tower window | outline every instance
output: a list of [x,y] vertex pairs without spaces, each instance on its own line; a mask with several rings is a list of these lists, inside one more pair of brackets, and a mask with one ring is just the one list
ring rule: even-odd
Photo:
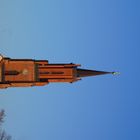
[[64,74],[64,72],[53,72],[50,74]]
[[40,78],[39,81],[42,82],[47,82],[49,80],[46,78]]
[[64,74],[64,72],[39,72],[39,74]]
[[5,71],[5,75],[17,75],[21,73],[15,70],[11,71]]
[[49,74],[49,72],[39,72],[39,74]]

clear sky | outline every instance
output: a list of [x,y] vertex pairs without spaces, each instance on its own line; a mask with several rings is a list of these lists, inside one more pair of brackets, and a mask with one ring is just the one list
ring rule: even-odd
[[7,132],[12,135],[15,140],[37,140],[41,139],[50,140],[132,140],[139,140],[140,136],[139,132],[140,128],[140,75],[139,77],[140,65],[139,61],[140,57],[140,0],[0,0],[0,53],[11,58],[20,58],[47,59],[51,63],[80,63],[85,68],[100,70],[112,71],[116,70],[121,72],[121,76],[115,76],[109,75],[86,78],[76,83],[72,84],[63,83],[61,84],[49,84],[49,86],[28,88],[11,88],[4,90],[0,90],[0,108],[6,110],[6,116],[4,126]]

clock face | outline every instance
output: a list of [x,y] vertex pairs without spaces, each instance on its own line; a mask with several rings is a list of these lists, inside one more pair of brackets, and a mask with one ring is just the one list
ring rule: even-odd
[[28,70],[26,69],[25,68],[22,72],[23,75],[27,75],[28,74]]

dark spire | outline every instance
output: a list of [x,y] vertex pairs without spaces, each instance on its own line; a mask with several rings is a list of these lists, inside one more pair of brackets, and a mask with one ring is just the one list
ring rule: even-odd
[[93,76],[107,74],[113,74],[114,75],[118,73],[114,72],[110,72],[100,71],[93,70],[81,69],[77,69],[77,77],[82,77]]

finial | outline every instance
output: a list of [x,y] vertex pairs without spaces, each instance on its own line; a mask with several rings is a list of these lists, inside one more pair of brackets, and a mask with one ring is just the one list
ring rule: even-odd
[[120,72],[112,72],[113,75],[120,75]]

